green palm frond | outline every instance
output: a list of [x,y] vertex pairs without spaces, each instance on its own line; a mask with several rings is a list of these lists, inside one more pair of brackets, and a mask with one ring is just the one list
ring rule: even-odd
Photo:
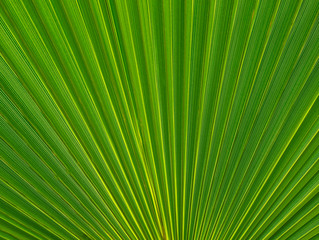
[[69,0],[0,0],[0,239],[235,239],[319,239],[319,0]]

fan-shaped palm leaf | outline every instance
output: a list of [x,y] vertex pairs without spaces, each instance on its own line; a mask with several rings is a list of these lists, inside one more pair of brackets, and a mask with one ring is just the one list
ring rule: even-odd
[[0,134],[0,236],[4,239],[288,239],[317,239],[319,232],[319,161],[319,0],[77,0],[1,0],[0,5]]

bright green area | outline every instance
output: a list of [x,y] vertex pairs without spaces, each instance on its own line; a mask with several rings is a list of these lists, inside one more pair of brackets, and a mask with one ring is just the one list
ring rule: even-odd
[[0,5],[0,239],[220,239],[224,240],[273,239],[319,239],[319,0],[47,0],[1,0]]

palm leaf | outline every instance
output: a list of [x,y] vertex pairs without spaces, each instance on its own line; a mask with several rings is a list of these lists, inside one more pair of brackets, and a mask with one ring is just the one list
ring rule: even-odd
[[70,0],[2,0],[0,4],[0,134],[0,238],[5,239],[317,239],[319,232],[319,134],[319,2],[315,0],[186,0],[107,0],[80,1]]

